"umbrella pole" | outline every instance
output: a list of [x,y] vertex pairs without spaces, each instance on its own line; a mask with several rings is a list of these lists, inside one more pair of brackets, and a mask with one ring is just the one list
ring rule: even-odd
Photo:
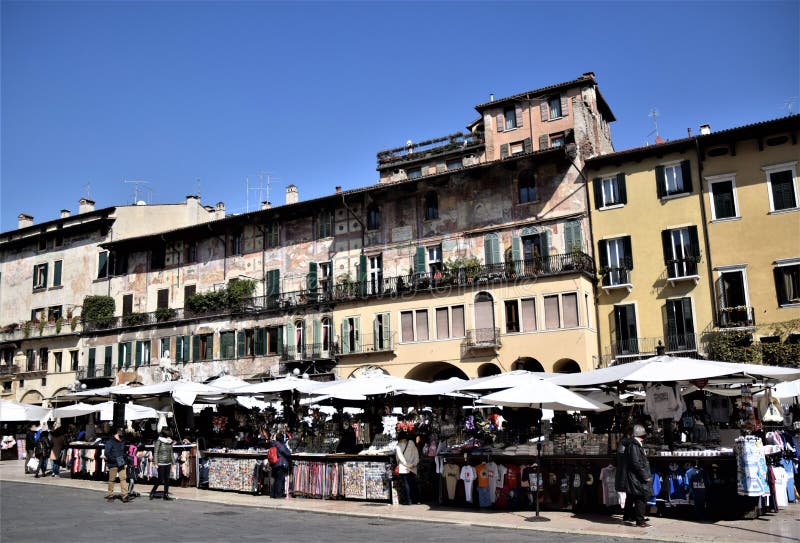
[[540,516],[540,505],[539,501],[540,495],[540,487],[543,482],[542,467],[542,439],[543,435],[542,412],[542,405],[540,402],[539,407],[540,414],[539,417],[539,427],[540,433],[537,440],[537,451],[538,467],[535,474],[536,480],[536,488],[535,503],[536,501],[535,517],[528,520],[532,521],[549,521],[549,519]]

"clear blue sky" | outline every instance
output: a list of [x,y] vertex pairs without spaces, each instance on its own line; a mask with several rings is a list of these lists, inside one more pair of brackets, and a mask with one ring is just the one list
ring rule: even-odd
[[[98,207],[132,203],[133,186],[123,180],[147,181],[142,196],[154,203],[176,202],[199,190],[204,204],[225,201],[229,212],[246,211],[245,179],[267,171],[273,178],[271,201],[282,204],[285,185],[295,183],[303,199],[375,183],[377,151],[462,130],[476,118],[475,105],[487,101],[490,91],[501,97],[572,79],[592,70],[618,119],[611,131],[617,150],[644,144],[654,125],[648,111],[657,107],[660,136],[676,140],[705,122],[717,130],[787,115],[786,100],[794,99],[793,112],[800,110],[800,1],[746,2],[290,2],[2,2],[1,231],[15,229],[20,211],[34,215],[36,223],[57,218],[62,207],[74,211],[88,184]],[[258,194],[251,192],[250,209],[256,209]]]

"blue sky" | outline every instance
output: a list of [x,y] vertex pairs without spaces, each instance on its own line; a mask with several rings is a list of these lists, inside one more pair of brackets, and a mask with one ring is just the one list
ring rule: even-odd
[[[132,203],[133,180],[146,181],[140,197],[155,203],[177,202],[199,190],[204,204],[225,201],[229,213],[246,211],[246,177],[255,184],[263,171],[272,176],[271,201],[282,204],[285,185],[297,184],[302,200],[331,193],[337,184],[347,189],[375,183],[377,151],[462,130],[476,118],[475,104],[567,80],[592,70],[618,121],[611,126],[616,149],[643,145],[654,126],[648,112],[656,107],[660,136],[677,140],[706,122],[717,130],[787,115],[786,100],[794,99],[793,112],[800,110],[800,1],[746,2],[122,2],[2,2],[0,231],[14,230],[19,212],[33,214],[37,223],[56,218],[63,207],[76,211],[78,200],[89,192],[99,207]],[[257,207],[258,194],[250,191],[250,211]]]

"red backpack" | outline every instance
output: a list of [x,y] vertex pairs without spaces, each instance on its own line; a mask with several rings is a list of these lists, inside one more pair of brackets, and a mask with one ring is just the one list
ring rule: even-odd
[[274,445],[268,449],[267,455],[267,459],[270,465],[276,465],[279,461],[278,448]]

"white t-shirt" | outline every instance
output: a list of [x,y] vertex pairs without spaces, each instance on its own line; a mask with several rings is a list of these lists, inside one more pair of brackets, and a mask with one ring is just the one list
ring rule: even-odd
[[787,490],[788,476],[785,469],[782,467],[772,467],[775,479],[776,504],[780,507],[788,507],[788,495]]
[[473,484],[477,477],[477,473],[474,467],[467,465],[462,467],[460,474],[460,479],[464,481],[466,500],[467,502],[472,503],[472,488]]
[[490,501],[494,504],[496,496],[496,489],[498,485],[502,487],[502,478],[499,472],[499,466],[494,462],[490,462],[486,464],[486,469],[489,482]]

